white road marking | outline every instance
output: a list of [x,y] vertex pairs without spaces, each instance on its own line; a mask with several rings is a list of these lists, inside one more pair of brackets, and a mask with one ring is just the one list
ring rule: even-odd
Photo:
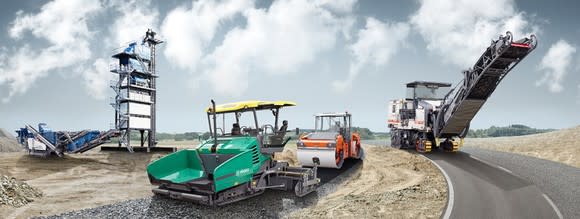
[[561,213],[557,207],[553,202],[546,194],[542,194],[543,196],[551,206],[556,213],[559,219],[563,219],[563,217]]
[[471,155],[470,156],[471,158],[486,164],[490,166],[497,166],[490,163],[475,156]]
[[510,170],[501,166],[497,165],[495,165],[479,158],[475,156],[471,155],[470,156],[471,158],[486,164],[490,166],[494,166],[497,167],[497,168],[502,170],[515,176],[515,174]]
[[442,172],[446,180],[448,187],[448,202],[444,213],[442,217],[444,219],[449,219],[453,208],[454,202],[454,190],[453,185],[448,175],[444,170],[442,167],[432,160],[423,155],[419,155],[430,161]]
[[[546,200],[551,206],[556,213],[559,219],[563,219],[563,217],[561,213],[557,207],[553,202],[546,194],[542,194],[543,196]],[[515,176],[512,171],[508,169],[498,165],[494,165],[475,156],[471,155],[470,156],[470,157],[481,162],[491,166],[495,166],[500,169],[511,174]]]
[[498,168],[513,175],[513,172],[510,170],[501,166],[497,165]]

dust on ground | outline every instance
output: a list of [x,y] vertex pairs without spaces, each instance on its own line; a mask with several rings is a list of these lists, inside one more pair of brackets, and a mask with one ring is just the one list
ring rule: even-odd
[[158,159],[162,154],[148,153],[108,152],[100,152],[98,148],[83,154],[77,154],[67,155],[63,158],[44,158],[29,156],[24,152],[0,153],[0,174],[7,175],[26,182],[30,185],[41,190],[44,195],[33,202],[19,208],[4,206],[0,207],[0,218],[27,218],[42,215],[50,215],[113,203],[123,200],[141,198],[151,196],[151,189],[146,172],[146,165],[153,159]]
[[365,157],[361,169],[348,180],[339,185],[335,191],[322,198],[315,204],[304,209],[299,210],[288,215],[289,218],[353,218],[357,217],[364,218],[439,218],[447,200],[447,186],[445,180],[439,171],[430,161],[409,152],[390,148],[365,145]]
[[553,161],[562,163],[579,168],[580,168],[580,126],[572,128],[559,130],[552,132],[531,135],[510,137],[480,138],[470,138],[465,140],[465,145],[467,146],[516,153]]
[[291,166],[299,166],[301,165],[297,158],[297,156],[296,149],[297,151],[296,141],[289,141],[285,146],[283,151],[278,153],[274,153],[274,160],[286,162]]

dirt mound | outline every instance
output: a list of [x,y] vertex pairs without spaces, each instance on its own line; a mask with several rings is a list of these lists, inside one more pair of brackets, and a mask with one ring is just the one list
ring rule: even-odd
[[0,152],[18,152],[23,150],[22,146],[15,141],[17,140],[14,140],[6,138],[1,138],[0,136]]
[[300,164],[297,158],[296,152],[297,151],[286,148],[282,151],[284,152],[276,153],[274,154],[274,158],[275,160],[289,162],[287,163],[291,166],[299,166]]
[[13,138],[13,136],[8,132],[4,129],[0,128],[0,137]]
[[21,145],[17,142],[15,137],[5,130],[0,128],[0,152],[15,152],[22,151],[23,149]]
[[18,181],[14,178],[3,175],[0,175],[0,206],[5,205],[16,207],[20,207],[32,201],[36,198],[42,197],[42,192],[37,189],[32,187],[26,183]]
[[510,137],[480,138],[474,138],[466,139],[465,145],[475,147],[521,154],[558,162],[580,168],[580,140],[580,126],[577,127],[545,133],[531,135]]
[[62,158],[54,157],[46,159],[28,155],[24,153],[0,153],[0,175],[8,175],[24,181],[31,186],[43,192],[43,196],[24,206],[17,208],[1,205],[0,210],[0,218],[29,218],[44,215],[50,215],[108,204],[130,199],[144,198],[151,196],[151,188],[146,171],[146,166],[157,153],[143,153],[113,152],[103,153],[96,149],[82,154],[71,154]]
[[357,217],[366,218],[439,218],[447,200],[447,189],[445,180],[437,169],[427,160],[409,152],[390,148],[365,146],[365,157],[362,168],[358,173],[338,187],[338,189],[327,196],[320,199],[317,204],[290,214],[289,218],[353,218]]

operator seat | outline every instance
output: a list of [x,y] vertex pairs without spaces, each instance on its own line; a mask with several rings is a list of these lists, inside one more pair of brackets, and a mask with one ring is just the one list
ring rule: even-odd
[[289,121],[285,120],[282,122],[282,126],[276,131],[270,135],[267,136],[268,139],[267,139],[266,143],[271,146],[274,147],[283,147],[285,144],[286,143],[284,139],[288,126],[288,122]]

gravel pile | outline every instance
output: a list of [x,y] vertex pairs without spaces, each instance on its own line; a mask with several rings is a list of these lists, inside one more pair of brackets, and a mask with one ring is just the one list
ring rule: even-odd
[[5,131],[6,130],[0,128],[0,152],[18,152],[23,150],[23,148],[16,140],[16,138],[9,133]]
[[11,137],[11,135],[7,132],[5,132],[7,131],[1,128],[0,129],[0,137]]
[[26,183],[18,181],[14,178],[3,175],[0,175],[0,206],[5,205],[16,207],[20,207],[32,201],[36,198],[42,197],[42,192],[37,189],[32,187]]
[[170,199],[158,196],[153,196],[149,198],[131,200],[84,210],[70,212],[58,215],[39,218],[203,218],[209,217],[214,218],[278,218],[292,211],[315,203],[318,198],[318,194],[311,194],[306,197],[300,199],[296,198],[294,194],[289,192],[271,191],[267,191],[259,196],[224,206],[218,207],[201,206],[188,202]]

